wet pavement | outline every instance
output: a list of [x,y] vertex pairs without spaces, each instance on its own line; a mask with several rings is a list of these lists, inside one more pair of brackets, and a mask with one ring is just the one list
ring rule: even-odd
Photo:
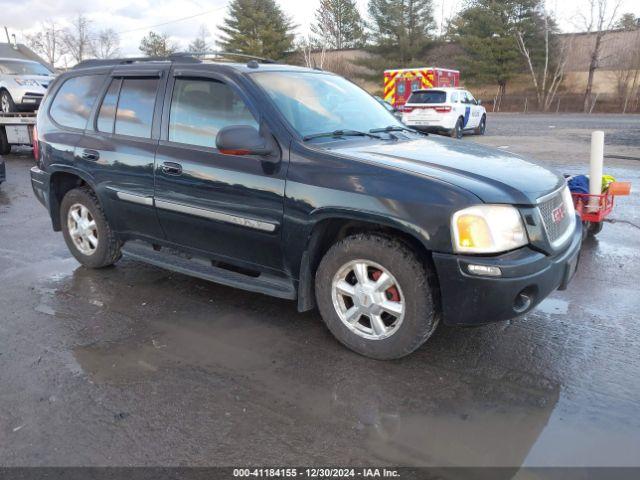
[[[68,252],[61,235],[51,231],[48,216],[30,192],[28,170],[32,163],[29,151],[7,157],[8,181],[0,186],[0,465],[355,465],[640,466],[640,230],[624,223],[607,224],[600,235],[584,244],[579,271],[567,291],[557,292],[524,318],[479,328],[441,327],[417,353],[397,362],[372,361],[347,351],[330,336],[316,312],[297,314],[294,303],[223,287],[125,259],[114,268],[97,271],[80,268]],[[527,129],[527,116],[490,116],[488,136],[465,138],[533,156],[542,163],[572,174],[587,170],[588,133],[573,116],[535,117],[535,129]],[[591,116],[588,126],[610,126],[606,134],[619,139],[606,154],[640,158],[638,136],[640,117]],[[640,161],[608,157],[605,170],[640,187]],[[620,200],[613,218],[640,224],[639,194]]]

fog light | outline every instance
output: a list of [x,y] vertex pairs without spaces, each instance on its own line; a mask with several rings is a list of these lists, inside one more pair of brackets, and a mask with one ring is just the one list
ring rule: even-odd
[[497,277],[497,276],[501,276],[501,268],[493,266],[477,265],[471,264],[467,267],[469,272],[477,275]]

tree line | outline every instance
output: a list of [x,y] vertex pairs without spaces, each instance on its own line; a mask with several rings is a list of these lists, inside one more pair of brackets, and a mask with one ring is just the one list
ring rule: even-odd
[[[457,60],[464,70],[465,78],[480,83],[495,83],[498,87],[496,102],[500,101],[514,77],[524,75],[528,77],[540,110],[549,110],[564,78],[566,63],[571,50],[571,41],[560,37],[556,19],[545,7],[545,0],[469,0],[438,35],[434,18],[432,0],[368,0],[367,19],[359,11],[355,0],[319,0],[308,38],[296,40],[294,23],[275,0],[232,0],[222,24],[217,27],[221,34],[214,42],[210,40],[209,30],[202,25],[186,50],[198,54],[214,48],[280,60],[293,51],[304,49],[311,50],[361,48],[373,53],[364,65],[378,77],[383,68],[421,66],[429,51],[435,44],[454,43],[459,45],[463,53]],[[108,58],[118,53],[119,37],[113,30],[94,32],[89,21],[80,14],[70,27],[57,36],[52,25],[45,26],[30,42],[37,51],[44,52],[50,63],[55,63],[57,54],[69,53],[76,62],[88,56]],[[613,28],[633,29],[639,27],[633,14],[617,15],[620,0],[584,0],[585,7],[581,16],[583,30],[595,32],[596,41],[590,56],[589,72],[584,98],[584,111],[593,109],[593,89],[594,73],[599,67],[604,32]],[[151,31],[141,41],[139,49],[146,56],[166,56],[180,49],[167,34]]]

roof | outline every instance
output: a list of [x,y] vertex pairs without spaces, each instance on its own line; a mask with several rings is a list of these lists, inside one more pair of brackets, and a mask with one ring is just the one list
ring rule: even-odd
[[431,87],[429,88],[425,88],[412,90],[412,93],[415,92],[434,91],[432,90],[445,91],[467,91],[467,89],[462,87]]
[[410,72],[426,70],[435,70],[446,71],[450,72],[459,73],[459,72],[460,71],[451,69],[436,67],[416,67],[414,68],[392,69],[385,70],[385,73],[390,72],[400,73],[405,72]]
[[[220,52],[220,54],[215,56],[215,60],[207,59],[200,59],[190,54],[174,54],[167,57],[139,57],[108,59],[92,59],[83,61],[73,67],[74,70],[90,68],[105,67],[114,67],[125,68],[129,66],[135,66],[139,67],[147,65],[162,64],[168,64],[186,66],[200,68],[213,65],[243,72],[270,71],[320,71],[317,69],[313,69],[285,64],[279,64],[267,59],[240,54]],[[248,62],[244,63],[237,62],[219,61],[219,57],[236,57],[236,56],[249,58]]]

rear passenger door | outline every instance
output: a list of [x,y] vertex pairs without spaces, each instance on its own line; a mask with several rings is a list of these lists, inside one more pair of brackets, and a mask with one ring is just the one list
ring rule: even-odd
[[269,269],[279,272],[283,269],[280,239],[285,181],[285,166],[282,158],[278,164],[266,163],[262,157],[239,154],[222,154],[216,147],[216,135],[223,127],[233,125],[249,125],[260,129],[259,114],[247,94],[228,77],[198,70],[178,69],[167,90],[164,105],[162,135],[156,158],[156,180],[155,199],[158,216],[169,240],[176,244],[205,253],[212,258],[261,271]]
[[106,86],[101,101],[96,106],[93,124],[88,128],[76,151],[77,158],[93,176],[98,185],[106,214],[113,226],[124,238],[137,237],[152,239],[165,237],[153,208],[154,180],[154,158],[158,142],[161,107],[168,67],[154,65],[135,69],[115,67]]

